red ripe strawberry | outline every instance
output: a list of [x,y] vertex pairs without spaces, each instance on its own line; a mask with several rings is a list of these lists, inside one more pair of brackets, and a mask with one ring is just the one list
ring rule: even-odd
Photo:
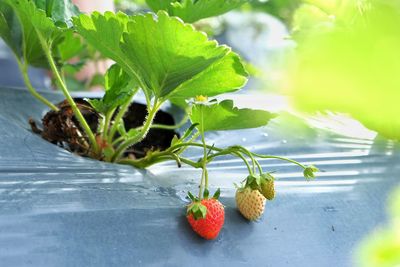
[[213,239],[217,237],[224,223],[225,214],[223,205],[215,198],[208,199],[203,199],[199,202],[198,200],[193,202],[188,206],[187,219],[193,230],[202,237],[206,239]]

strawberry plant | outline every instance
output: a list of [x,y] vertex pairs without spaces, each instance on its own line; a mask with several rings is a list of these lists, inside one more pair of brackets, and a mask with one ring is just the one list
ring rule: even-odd
[[[291,162],[301,167],[307,179],[312,178],[317,169],[283,157],[257,154],[238,144],[223,148],[215,144],[207,144],[205,136],[207,132],[257,128],[265,125],[276,115],[263,110],[243,109],[236,108],[232,100],[217,101],[212,97],[241,89],[247,81],[247,74],[240,57],[228,47],[208,39],[206,35],[173,15],[182,16],[185,21],[193,22],[198,19],[223,13],[239,5],[244,1],[148,1],[154,10],[165,9],[156,5],[168,3],[167,12],[161,10],[156,13],[127,15],[123,13],[105,13],[79,14],[74,6],[67,0],[61,2],[24,0],[5,0],[0,3],[0,34],[14,52],[29,90],[35,97],[52,109],[45,117],[43,135],[48,141],[50,135],[69,135],[65,140],[73,151],[99,160],[143,168],[165,161],[174,160],[179,167],[185,164],[202,170],[198,196],[189,195],[192,201],[187,210],[187,218],[194,231],[204,238],[211,239],[217,236],[224,222],[224,212],[222,204],[218,200],[219,190],[210,198],[207,165],[217,157],[230,155],[239,158],[248,169],[249,175],[236,197],[239,209],[246,218],[254,220],[260,217],[263,212],[266,199],[272,199],[275,195],[273,177],[264,171],[257,159],[261,158],[272,158]],[[77,54],[77,38],[83,40],[97,50],[102,56],[113,60],[115,64],[109,68],[104,78],[105,95],[100,99],[76,100],[71,97],[64,78],[63,69],[69,59]],[[191,124],[180,137],[176,135],[166,149],[150,149],[141,157],[134,157],[126,151],[143,141],[152,128],[175,129],[185,124],[187,119],[177,125],[161,125],[154,123],[156,116],[167,101],[182,108]],[[50,69],[66,100],[56,106],[36,92],[30,84],[26,71],[28,65],[39,66]],[[147,115],[141,126],[126,128],[124,118],[138,92],[144,95]],[[183,153],[188,148],[203,150],[202,157],[196,161],[186,158]],[[214,4],[221,8],[208,13]],[[199,8],[199,13],[194,12],[193,8]]]

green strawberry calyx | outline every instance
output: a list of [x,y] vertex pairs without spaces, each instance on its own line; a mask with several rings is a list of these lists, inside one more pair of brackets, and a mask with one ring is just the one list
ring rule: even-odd
[[[207,207],[201,203],[202,199],[198,199],[200,198],[194,196],[191,192],[188,192],[188,197],[192,200],[191,204],[188,205],[187,210],[187,215],[188,215],[192,214],[194,219],[196,220],[201,219],[205,219],[207,214]],[[212,198],[213,199],[218,200],[218,199],[220,195],[220,189],[218,188],[214,194]],[[205,188],[203,195],[203,199],[209,199],[209,190]]]
[[259,188],[261,185],[261,176],[250,174],[246,179],[245,188],[248,187],[254,190]]
[[193,218],[196,220],[201,219],[205,219],[206,217],[207,211],[207,207],[203,205],[200,201],[196,201],[198,202],[193,202],[188,206],[187,211],[187,215],[193,215]]
[[316,167],[312,165],[308,166],[304,169],[303,174],[306,179],[314,179],[315,177],[315,172],[319,172],[319,169]]
[[261,182],[270,181],[274,181],[275,179],[275,177],[270,173],[265,173],[261,174]]

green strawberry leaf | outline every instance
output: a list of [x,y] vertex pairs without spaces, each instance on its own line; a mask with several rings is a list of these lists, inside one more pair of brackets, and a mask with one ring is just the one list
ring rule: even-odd
[[90,43],[106,56],[117,62],[126,72],[130,74],[147,93],[163,99],[171,98],[177,101],[201,94],[212,96],[240,89],[247,82],[247,74],[238,56],[225,46],[220,46],[214,41],[209,41],[204,34],[195,30],[192,26],[182,23],[179,19],[170,17],[164,12],[159,12],[156,19],[153,14],[139,15],[129,17],[119,14],[108,13],[103,16],[95,12],[92,16],[82,15],[73,20],[77,31]]
[[37,7],[41,9],[46,11],[47,17],[51,17],[57,25],[71,27],[72,25],[72,17],[80,15],[79,9],[73,4],[71,0],[34,0]]
[[70,74],[72,76],[81,70],[85,65],[86,61],[84,60],[79,60],[78,62],[72,63],[64,63],[62,67],[63,67],[63,69],[66,74]]
[[[171,143],[170,147],[177,145],[183,142],[188,138],[189,138],[194,130],[195,129],[196,129],[197,124],[192,124],[183,134],[181,138],[180,138],[176,135],[175,134],[172,140],[171,139]],[[179,148],[174,151],[178,151],[180,150]]]
[[84,46],[81,39],[72,32],[74,31],[69,31],[65,32],[63,41],[58,45],[58,48],[60,59],[64,62],[77,56],[83,51],[84,47]]
[[209,17],[217,16],[223,14],[244,4],[248,0],[185,0],[181,1],[175,0],[146,0],[146,2],[153,11],[157,12],[160,10],[164,10],[168,12],[171,16],[177,16],[181,18],[184,22],[192,23],[201,19]]
[[52,49],[58,45],[63,39],[62,30],[55,25],[51,18],[47,18],[45,11],[36,7],[34,1],[24,0],[4,0],[0,6],[0,20],[6,20],[8,22],[0,27],[0,32],[1,36],[12,49],[19,60],[36,67],[41,67],[48,68],[48,63],[43,50],[43,46],[45,43],[48,49]]
[[129,75],[119,66],[119,65],[115,64],[110,67],[105,76],[105,88],[106,92],[104,96],[101,100],[96,99],[88,101],[97,112],[104,114],[106,114],[129,101],[135,92],[135,84]]
[[89,89],[91,87],[97,86],[101,86],[104,85],[105,79],[103,74],[97,73],[96,74],[92,76],[88,85]]
[[[208,41],[206,36],[202,33],[194,30],[192,26],[184,24],[175,18],[170,17],[164,12],[159,12],[157,21],[151,14],[132,17],[132,22],[128,23],[127,32],[123,36],[124,42],[120,44],[127,58],[130,59],[131,65],[138,72],[154,95],[160,97],[171,96],[176,97],[186,93],[185,97],[192,97],[201,93],[205,89],[207,94],[215,95],[215,89],[219,93],[230,91],[240,88],[246,80],[243,69],[235,69],[235,65],[231,61],[233,54],[227,46],[219,46],[216,42]],[[218,73],[221,66],[225,67],[229,64],[232,76],[224,77],[225,73]],[[207,82],[207,88],[205,87],[204,82]],[[238,83],[236,78],[240,76]],[[228,83],[227,87],[224,82]]]
[[230,51],[224,58],[213,64],[208,68],[196,76],[180,85],[169,97],[174,104],[178,104],[184,103],[185,100],[199,95],[214,96],[225,93],[237,91],[246,84],[248,75],[239,56],[236,54]]
[[[44,36],[50,35],[48,40],[53,40],[53,45],[57,44],[54,40],[58,38],[51,31],[55,31],[53,23],[56,22],[65,26],[71,25],[71,16],[78,15],[79,11],[72,3],[71,0],[62,0],[58,1],[50,0],[20,0],[16,1],[12,0],[5,0],[0,3],[0,36],[13,51],[17,58],[26,60],[27,63],[38,67],[47,67],[47,63],[35,30],[44,31]],[[52,19],[45,19],[46,15]],[[46,30],[53,28],[50,32]]]
[[129,64],[120,48],[120,43],[122,38],[122,34],[126,31],[126,26],[129,19],[127,15],[120,12],[116,14],[111,12],[107,12],[103,15],[98,12],[93,12],[90,16],[82,14],[78,17],[73,17],[73,24],[78,33],[83,36],[86,41],[93,47],[95,48],[106,57],[113,59],[116,62],[126,71],[134,77],[138,75],[130,68]]
[[106,109],[107,111],[107,106],[102,103],[104,102],[100,99],[85,99],[96,111],[100,113],[105,114]]
[[117,64],[113,64],[108,70],[105,76],[104,81],[105,88],[106,92],[115,90],[117,88],[124,88],[130,85],[131,83],[131,79],[129,75]]
[[180,143],[180,138],[176,135],[175,134],[171,141],[170,147],[171,147],[179,143]]
[[0,36],[18,58],[22,57],[21,33],[21,28],[18,19],[15,14],[11,7],[6,2],[0,1]]
[[261,110],[243,109],[239,109],[233,106],[233,100],[224,100],[224,101],[208,105],[206,104],[197,104],[193,105],[190,116],[191,122],[200,124],[197,126],[200,131],[209,131],[232,130],[260,127],[266,125],[275,115],[269,112]]
[[189,137],[192,133],[198,124],[199,123],[194,123],[196,124],[193,124],[186,130],[182,136],[181,140],[182,139],[183,140]]

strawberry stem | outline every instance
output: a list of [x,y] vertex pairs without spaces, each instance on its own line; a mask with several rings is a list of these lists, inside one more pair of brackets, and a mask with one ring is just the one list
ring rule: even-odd
[[100,148],[97,142],[94,134],[88,124],[86,120],[77,106],[74,100],[70,94],[64,81],[57,67],[52,55],[52,49],[51,51],[52,46],[51,44],[47,44],[44,36],[37,32],[38,37],[42,47],[51,69],[60,88],[62,92],[66,98],[72,109],[75,117],[79,122],[84,131],[88,138],[90,143],[91,143],[92,149],[95,155],[98,155],[100,152]]
[[54,111],[58,111],[60,109],[59,108],[46,99],[46,98],[39,94],[33,86],[29,77],[28,72],[28,66],[26,62],[26,61],[23,62],[23,64],[19,58],[20,57],[15,57],[19,68],[21,72],[24,82],[28,90],[34,97]]
[[127,139],[119,145],[119,146],[114,154],[112,158],[112,162],[115,162],[119,160],[126,149],[135,144],[143,140],[147,134],[151,127],[153,121],[157,113],[161,106],[162,102],[159,102],[157,98],[155,98],[154,101],[153,107],[151,108],[148,107],[148,114],[140,132],[136,135],[132,137]]
[[231,154],[235,155],[242,159],[246,166],[250,175],[254,175],[253,172],[253,171],[247,160],[241,153],[242,152],[232,152]]
[[200,127],[201,139],[203,147],[203,151],[204,153],[202,161],[202,175],[200,184],[199,195],[199,199],[201,199],[203,194],[203,183],[204,185],[204,190],[208,190],[208,172],[206,167],[207,163],[207,157],[208,155],[207,150],[207,146],[205,141],[204,128],[203,105],[201,105],[201,123]]
[[[203,133],[202,138],[202,143],[195,143],[190,140],[189,142],[176,144],[165,151],[152,153],[151,156],[136,160],[123,159],[118,161],[119,163],[132,165],[140,168],[144,168],[157,163],[168,160],[176,160],[176,158],[170,155],[173,153],[178,155],[182,152],[182,148],[185,149],[189,147],[198,147],[203,149],[204,153],[204,157],[199,162],[195,162],[185,158],[178,156],[180,161],[195,168],[203,168],[202,178],[200,184],[200,197],[203,192],[204,188],[208,188],[208,173],[206,167],[206,165],[215,158],[220,156],[229,155],[235,156],[241,158],[245,164],[248,170],[250,175],[253,175],[253,170],[245,156],[249,157],[257,167],[261,176],[263,173],[262,167],[256,158],[277,159],[287,161],[299,166],[305,170],[311,170],[311,172],[315,172],[310,168],[296,161],[284,157],[269,155],[265,155],[254,153],[241,146],[234,146],[223,149],[214,146],[206,145]],[[209,155],[208,150],[216,152],[216,153]]]
[[240,146],[234,146],[231,148],[236,148],[240,150],[245,154],[252,160],[253,166],[253,172],[255,172],[255,165],[256,165],[259,171],[260,176],[261,175],[263,174],[263,170],[261,166],[257,160],[256,160],[252,154],[247,148]]
[[113,109],[105,115],[103,128],[101,133],[103,141],[104,140],[106,140],[108,135],[110,123],[111,123],[112,116],[114,115],[115,109]]
[[268,155],[263,155],[252,152],[249,152],[254,156],[255,156],[259,158],[270,159],[277,159],[285,161],[287,161],[294,164],[299,166],[304,169],[308,168],[304,165],[294,160],[292,160],[288,158],[278,156]]
[[191,160],[184,158],[170,152],[167,152],[163,151],[165,152],[160,152],[156,154],[156,153],[148,157],[143,158],[135,160],[135,159],[124,158],[117,161],[117,163],[121,164],[134,166],[134,167],[142,169],[154,164],[169,160],[175,160],[179,166],[179,163],[184,163],[194,168],[201,168],[200,164]]
[[113,142],[113,139],[118,129],[118,127],[124,116],[128,110],[133,98],[136,94],[139,89],[139,87],[136,87],[134,90],[132,95],[127,102],[120,107],[118,112],[114,119],[113,124],[111,127],[110,132],[108,136],[108,142],[111,143]]

